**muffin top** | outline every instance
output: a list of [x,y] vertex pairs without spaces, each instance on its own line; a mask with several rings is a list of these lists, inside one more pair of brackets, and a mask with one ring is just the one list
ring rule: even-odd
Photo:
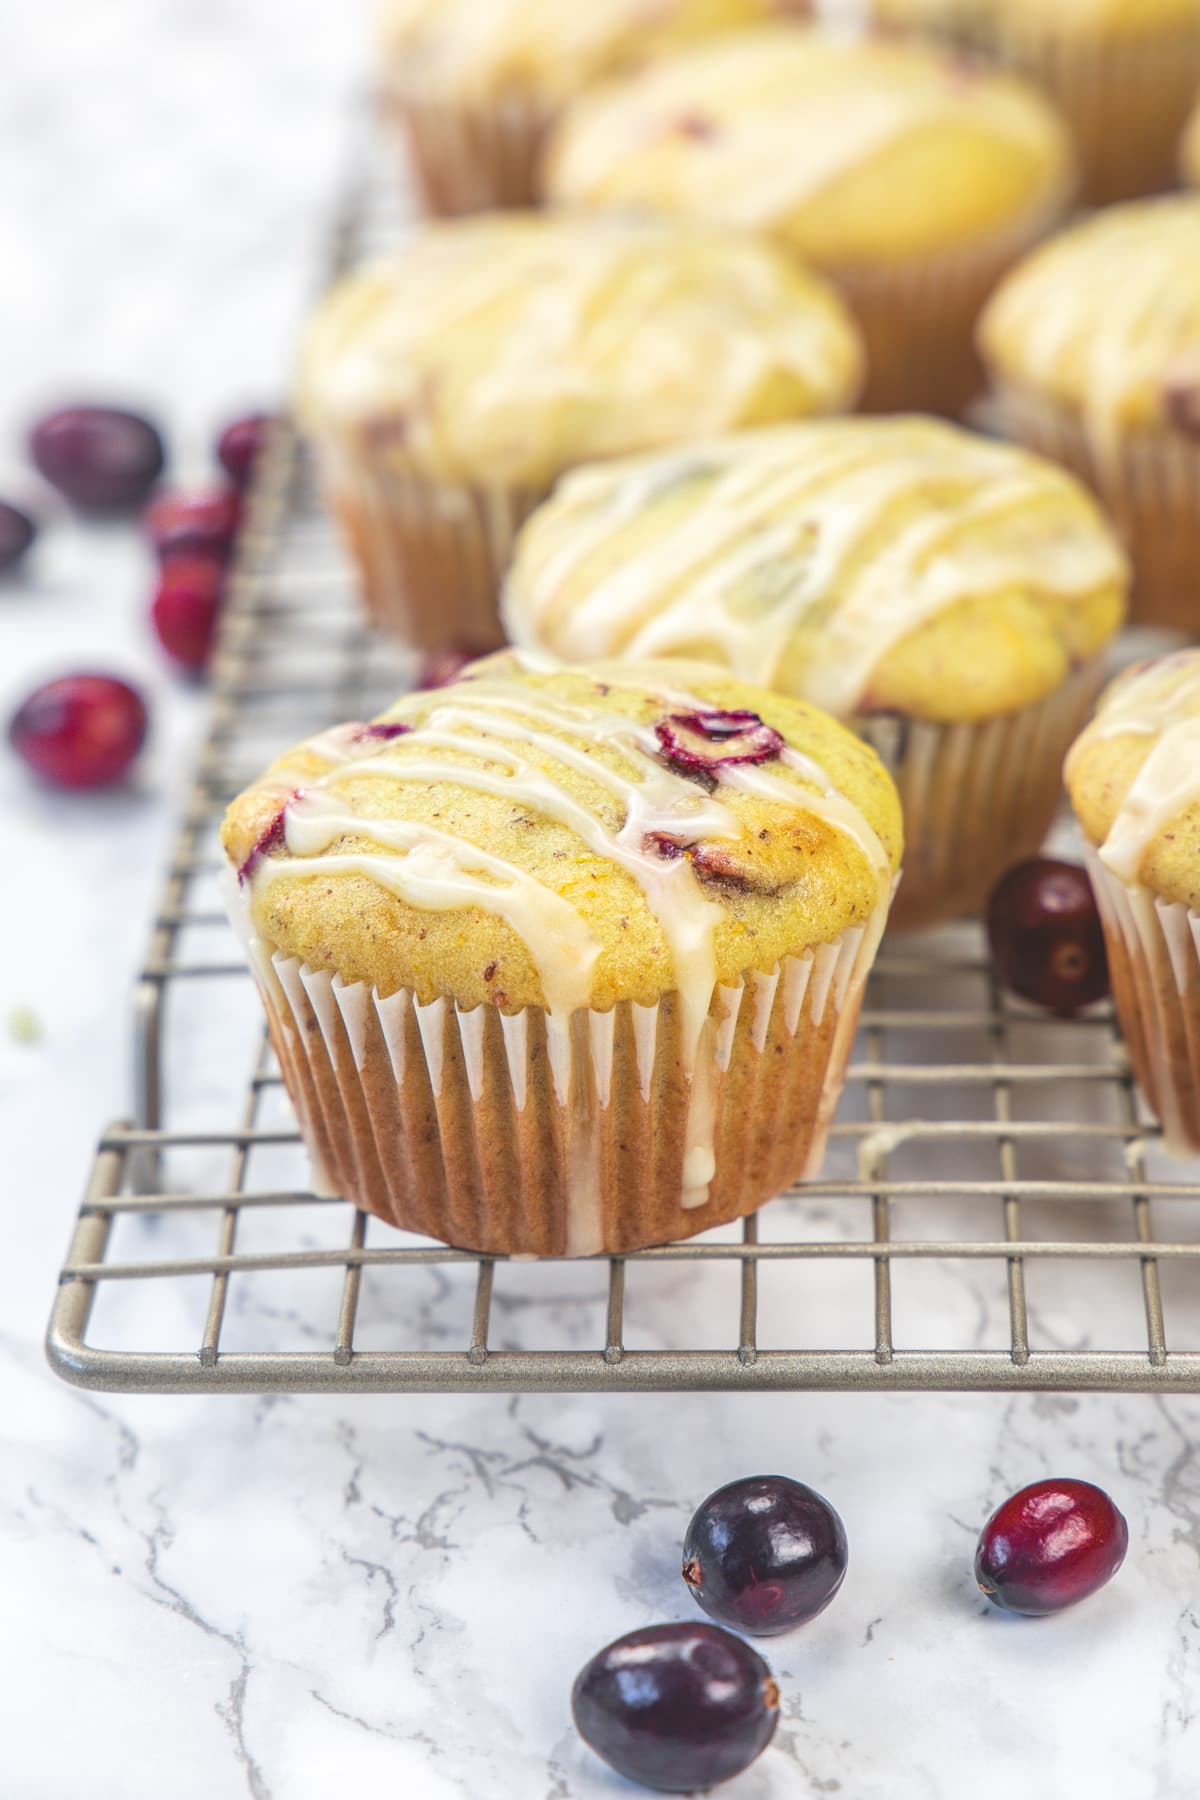
[[1141,884],[1165,901],[1200,910],[1200,651],[1193,648],[1132,667],[1111,684],[1102,697],[1097,714],[1070,751],[1064,770],[1075,814],[1104,864],[1125,884]]
[[1200,24],[1200,0],[874,0],[874,17],[888,24],[947,26],[983,31],[1035,27],[1039,36],[1061,37],[1088,36],[1094,33],[1135,36],[1193,23]]
[[559,104],[592,81],[675,45],[774,17],[789,0],[653,0],[607,0],[593,5],[570,0],[388,0],[379,23],[384,61],[402,71],[405,82],[427,93],[470,103],[522,92],[550,105]]
[[556,219],[515,212],[433,225],[396,254],[345,277],[320,307],[302,346],[297,409],[310,430],[365,433],[375,455],[447,480],[540,488],[577,461],[685,441],[742,425],[835,410],[853,401],[862,375],[862,352],[856,329],[836,294],[777,250],[749,236],[714,228],[613,219]]
[[575,670],[507,651],[474,664],[448,688],[407,695],[374,723],[344,725],[296,747],[231,805],[221,835],[253,936],[264,947],[389,995],[405,987],[423,1003],[446,996],[466,1010],[485,1002],[510,1014],[533,1005],[557,1014],[629,1000],[648,1005],[676,991],[693,1044],[717,989],[878,920],[900,862],[901,828],[897,791],[873,752],[836,722],[807,704],[758,691],[701,665],[634,663]]
[[1200,188],[1200,103],[1198,103],[1191,115],[1185,130],[1181,147],[1180,167],[1183,179],[1193,187]]
[[886,709],[942,722],[976,720],[1031,704],[1059,686],[1075,664],[1094,654],[1121,624],[1127,580],[1125,559],[1093,500],[1070,475],[1039,458],[937,421],[917,417],[826,421],[746,433],[675,452],[584,468],[569,476],[524,528],[504,597],[511,639],[576,661],[598,656],[692,656],[717,662],[739,677],[819,704],[840,716]]
[[995,378],[1049,399],[1080,417],[1099,457],[1114,460],[1129,428],[1200,436],[1200,195],[1177,195],[1104,209],[1033,253],[999,286],[980,322],[980,345]]
[[871,267],[987,241],[1057,215],[1072,185],[1072,158],[1066,131],[1045,99],[1016,79],[986,72],[934,47],[881,38],[853,41],[804,26],[782,24],[734,34],[679,54],[584,95],[568,109],[547,154],[546,183],[550,197],[578,206],[632,207],[765,230],[830,269]]

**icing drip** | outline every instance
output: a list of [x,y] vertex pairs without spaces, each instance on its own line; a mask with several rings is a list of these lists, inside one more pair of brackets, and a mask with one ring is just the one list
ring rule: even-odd
[[[547,642],[570,661],[620,653],[637,658],[715,652],[740,679],[797,692],[843,717],[854,712],[876,666],[891,647],[952,604],[1018,587],[1055,596],[1083,596],[1125,581],[1124,559],[1089,501],[1069,477],[1014,450],[936,423],[914,420],[831,423],[763,431],[666,457],[586,470],[564,482],[544,518],[563,543],[539,566],[536,522],[508,584],[505,614],[517,641]],[[621,561],[621,534],[691,471],[696,476],[696,497],[657,538],[640,537]],[[585,586],[587,564],[612,546],[617,561],[590,589]],[[801,635],[806,640],[803,664],[780,673]]]
[[1113,686],[1097,717],[1072,752],[1072,765],[1084,744],[1125,734],[1155,737],[1155,743],[1124,798],[1098,855],[1105,866],[1124,883],[1137,885],[1145,858],[1155,838],[1200,798],[1200,656],[1183,651],[1134,671]]

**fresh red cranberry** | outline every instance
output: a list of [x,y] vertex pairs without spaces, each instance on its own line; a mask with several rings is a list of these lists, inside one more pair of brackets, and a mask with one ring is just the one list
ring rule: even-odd
[[212,651],[222,597],[222,570],[218,564],[203,558],[170,559],[162,568],[151,606],[151,621],[163,649],[181,667],[194,672],[206,668]]
[[256,462],[265,444],[271,427],[276,422],[270,414],[253,414],[231,421],[221,432],[216,445],[218,459],[234,483],[241,489],[249,482]]
[[150,421],[132,412],[97,406],[64,408],[47,416],[34,427],[29,441],[33,461],[42,475],[76,506],[86,510],[103,511],[131,508],[144,502],[166,465],[162,437]]
[[205,492],[170,492],[153,499],[144,516],[144,525],[151,544],[161,561],[174,556],[207,557],[220,562],[228,559],[240,518],[240,502],[235,489],[228,488]]
[[36,537],[36,526],[28,515],[16,507],[0,500],[0,574],[9,572],[19,564]]
[[88,673],[62,677],[42,685],[27,697],[9,723],[9,740],[15,750],[32,769],[58,786],[74,789],[90,789],[115,783],[127,772],[143,745],[148,723],[145,705],[137,692],[125,682],[104,674]]
[[391,741],[411,733],[414,727],[410,724],[402,721],[378,721],[359,725],[354,729],[353,738],[354,742]]
[[658,1625],[629,1633],[600,1651],[581,1671],[572,1690],[572,1710],[578,1731],[591,1748],[624,1777],[659,1791],[690,1792],[730,1779],[745,1770],[769,1744],[779,1719],[779,1693],[766,1662],[747,1644],[716,1626],[695,1622]]
[[755,713],[748,711],[714,711],[674,714],[656,724],[655,733],[666,760],[679,771],[689,774],[711,772],[723,766],[760,763],[778,757],[785,747],[783,737]]
[[1128,1524],[1106,1493],[1088,1482],[1065,1479],[1049,1479],[1030,1485],[1006,1500],[991,1517],[980,1536],[975,1563],[976,1579],[984,1594],[1002,1609],[1030,1616],[1050,1615],[1073,1605],[1101,1589],[1121,1567],[1128,1545]]
[[479,653],[460,648],[444,650],[428,658],[422,665],[414,685],[417,690],[436,690],[453,684],[469,664],[474,661]]
[[993,890],[987,912],[987,931],[995,970],[1000,981],[1018,995],[1056,1013],[1071,1014],[1104,997],[1109,991],[1108,965],[1102,926],[1091,883],[1082,866],[1038,857],[1011,868]]
[[286,846],[286,816],[287,806],[298,797],[299,790],[293,790],[291,795],[260,834],[247,857],[237,870],[237,879],[240,886],[251,878],[260,861],[265,857]]
[[846,1535],[840,1517],[824,1498],[810,1488],[785,1476],[738,1479],[709,1495],[693,1516],[684,1539],[682,1575],[700,1608],[722,1623],[752,1635],[774,1635],[812,1620],[831,1602],[845,1578],[848,1556]]

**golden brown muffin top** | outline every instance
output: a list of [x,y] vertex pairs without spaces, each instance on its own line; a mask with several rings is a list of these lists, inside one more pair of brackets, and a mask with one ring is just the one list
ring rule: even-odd
[[820,704],[838,717],[888,710],[941,722],[969,722],[1016,710],[1043,699],[1100,650],[1121,624],[1128,581],[1126,560],[1094,500],[1072,476],[1040,458],[929,418],[828,420],[746,433],[680,451],[586,467],[566,478],[524,528],[505,590],[504,612],[512,641],[580,662],[592,657],[690,656],[711,660],[741,678]]
[[1113,682],[1102,697],[1096,716],[1070,750],[1065,772],[1072,804],[1084,831],[1106,867],[1127,885],[1141,884],[1161,899],[1200,910],[1200,650],[1186,650],[1131,668]]
[[842,409],[853,401],[861,382],[862,352],[857,330],[836,294],[778,250],[749,236],[716,228],[609,219],[556,219],[530,211],[433,224],[392,256],[346,276],[321,304],[303,343],[297,402],[302,421],[314,434],[361,434],[374,457],[442,479],[495,487],[543,487],[579,461],[675,443],[735,427]]
[[734,34],[659,61],[629,78],[592,89],[568,108],[547,153],[546,186],[551,199],[573,207],[634,209],[760,229],[829,271],[884,267],[1023,234],[1058,215],[1074,184],[1073,157],[1065,127],[1040,93],[1012,77],[985,71],[932,46],[879,37],[858,42],[806,26],[782,24]]
[[409,694],[372,724],[343,726],[294,748],[230,806],[222,834],[246,928],[262,947],[389,995],[404,987],[424,1003],[445,996],[467,1010],[485,1002],[510,1013],[534,1005],[558,1014],[630,1000],[647,1006],[675,993],[692,1024],[706,1017],[715,989],[879,922],[900,863],[902,827],[896,789],[873,752],[826,714],[696,665],[636,663],[572,670],[510,652],[476,663],[446,690]]

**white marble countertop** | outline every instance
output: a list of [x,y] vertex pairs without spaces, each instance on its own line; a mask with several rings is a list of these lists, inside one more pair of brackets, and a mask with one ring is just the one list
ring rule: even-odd
[[[43,672],[96,662],[134,673],[156,701],[155,741],[134,789],[98,799],[47,795],[0,755],[5,864],[0,1016],[32,1006],[43,1034],[34,1046],[0,1033],[3,1191],[0,1281],[0,1790],[8,1800],[324,1800],[347,1793],[361,1800],[589,1800],[629,1792],[583,1749],[569,1725],[569,1682],[592,1650],[634,1625],[688,1614],[676,1554],[690,1508],[730,1477],[780,1467],[828,1492],[847,1520],[852,1568],[840,1599],[814,1626],[767,1649],[786,1695],[776,1745],[728,1794],[752,1800],[1193,1800],[1200,1787],[1200,1401],[1063,1397],[787,1396],[470,1399],[102,1399],[67,1389],[46,1371],[40,1337],[95,1134],[128,1105],[127,998],[204,700],[163,674],[141,622],[148,568],[130,533],[63,527],[38,557],[31,582],[0,593],[0,710]],[[280,391],[336,172],[366,7],[277,0],[53,0],[7,33],[0,130],[0,437],[11,487],[22,419],[56,397],[96,392],[143,400],[170,424],[183,470],[197,473],[214,422]],[[1078,1613],[1029,1625],[988,1612],[969,1572],[976,1527],[1006,1491],[1054,1471],[1089,1478],[1111,1490],[1131,1522],[1131,1554],[1118,1582]]]

